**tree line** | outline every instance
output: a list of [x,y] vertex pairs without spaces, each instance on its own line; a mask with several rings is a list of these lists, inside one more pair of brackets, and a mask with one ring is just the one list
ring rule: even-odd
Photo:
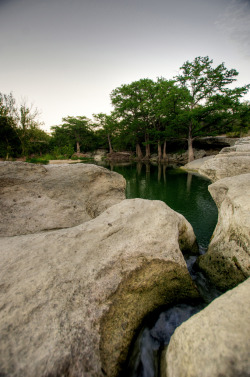
[[234,69],[226,69],[224,62],[213,68],[213,61],[207,56],[195,58],[192,62],[187,61],[180,67],[179,74],[170,80],[159,78],[155,80],[146,78],[127,84],[122,85],[112,91],[110,97],[114,109],[110,114],[98,113],[93,115],[93,121],[84,116],[73,117],[69,116],[62,119],[62,124],[51,127],[52,132],[50,136],[40,129],[41,124],[37,120],[37,111],[24,104],[17,108],[12,94],[6,95],[0,94],[0,129],[1,135],[0,156],[4,157],[37,153],[42,154],[46,151],[70,156],[75,152],[85,152],[100,148],[108,148],[110,153],[125,150],[134,151],[138,159],[149,159],[152,151],[157,151],[159,161],[167,158],[167,141],[173,138],[187,141],[189,161],[194,159],[193,144],[194,139],[201,136],[216,135],[231,132],[241,133],[248,130],[250,125],[250,103],[242,101],[243,96],[249,91],[250,85],[231,88],[232,84],[237,80],[238,72]]

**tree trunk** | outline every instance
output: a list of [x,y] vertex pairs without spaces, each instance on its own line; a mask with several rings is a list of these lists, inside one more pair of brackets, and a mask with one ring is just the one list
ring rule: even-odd
[[163,150],[163,160],[167,160],[166,147],[166,140],[164,141]]
[[77,149],[77,153],[80,153],[80,144],[77,140],[76,145]]
[[160,141],[158,141],[158,161],[161,161],[162,159],[162,150]]
[[191,128],[192,130],[192,125],[189,126],[188,143],[188,162],[190,162],[194,160],[193,143],[192,133]]
[[149,139],[148,135],[145,135],[145,140],[146,148],[145,146],[146,152],[145,159],[149,159],[150,157],[150,148]]
[[138,142],[136,145],[136,157],[137,155],[138,159],[142,159],[143,157],[143,156],[140,145]]
[[107,135],[108,139],[109,147],[109,152],[110,154],[114,152],[113,151],[111,143],[110,134]]

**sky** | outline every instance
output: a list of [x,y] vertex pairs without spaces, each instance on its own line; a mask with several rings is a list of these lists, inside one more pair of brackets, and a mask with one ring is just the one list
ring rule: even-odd
[[[179,69],[186,60],[192,61],[196,56],[209,56],[214,62],[214,66],[224,62],[228,69],[235,68],[239,73],[236,86],[240,86],[250,83],[250,0],[0,0],[0,92],[6,94],[12,93],[19,103],[24,100],[40,111],[40,121],[44,122],[43,129],[49,131],[51,126],[61,124],[64,116],[85,116],[92,119],[92,114],[112,111],[110,96],[112,90],[122,85],[144,78],[149,78],[154,80],[158,77],[172,78],[179,73]],[[250,100],[249,92],[245,99]]]

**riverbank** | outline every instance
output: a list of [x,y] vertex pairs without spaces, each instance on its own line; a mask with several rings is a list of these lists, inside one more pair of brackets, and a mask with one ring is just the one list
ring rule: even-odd
[[212,237],[207,253],[199,258],[199,266],[216,285],[227,292],[212,302],[209,306],[177,328],[170,341],[168,348],[165,353],[165,366],[163,376],[168,377],[184,376],[195,377],[205,377],[225,375],[231,377],[246,375],[250,375],[250,365],[249,358],[250,340],[248,335],[250,331],[250,325],[248,319],[250,308],[250,302],[248,293],[250,281],[250,195],[250,137],[236,141],[235,146],[222,150],[220,154],[210,159],[197,161],[189,164],[184,167],[187,171],[194,171],[207,177],[216,182],[209,186],[209,190],[215,201],[219,210],[218,222]]
[[[190,225],[184,218],[161,202],[137,199],[125,200],[125,182],[120,175],[97,166],[81,164],[39,166],[20,162],[12,163],[0,163],[1,172],[2,230],[1,301],[3,305],[2,309],[0,350],[2,374],[23,377],[64,375],[94,377],[108,376],[116,377],[121,370],[132,339],[145,315],[164,303],[170,305],[179,301],[197,299],[199,295],[188,273],[186,264],[181,251],[188,250],[193,253],[197,250],[194,233]],[[245,240],[250,231],[245,212],[249,189],[247,173],[235,177],[233,194],[231,181],[217,180],[216,185],[217,201],[221,216],[218,223],[235,231],[222,238],[235,246],[239,256],[239,247],[248,254],[249,247]],[[231,373],[228,368],[237,356],[237,363],[241,366],[240,373],[249,373],[249,364],[243,353],[250,347],[244,336],[249,330],[249,323],[238,326],[237,338],[230,337],[231,345],[238,351],[232,355],[224,338],[219,338],[216,348],[228,349],[230,357],[223,358],[218,351],[217,361],[224,369],[218,369],[212,376],[219,376],[225,369],[228,377]],[[213,318],[213,330],[208,348],[212,349],[220,329],[228,335],[232,334],[232,329],[225,320],[223,325],[216,320],[229,316],[228,306],[219,305]],[[245,288],[241,296],[241,305],[236,305],[233,315],[236,321],[241,321],[241,310],[250,311],[249,300],[244,299]],[[188,359],[188,351],[192,349],[181,342],[175,352]],[[194,355],[201,346],[202,339],[196,335]],[[168,358],[168,366],[175,374],[178,369]],[[242,257],[236,260],[232,255],[231,259],[238,270]],[[239,191],[235,182],[240,182],[242,193],[239,201]],[[192,322],[187,323],[192,338]],[[195,369],[194,376],[205,376]],[[208,352],[204,366],[210,363]],[[196,323],[198,329],[206,319]],[[186,362],[186,371],[192,366]],[[235,295],[229,294],[233,302]],[[244,225],[247,232],[241,232]],[[205,264],[211,264],[212,257]]]

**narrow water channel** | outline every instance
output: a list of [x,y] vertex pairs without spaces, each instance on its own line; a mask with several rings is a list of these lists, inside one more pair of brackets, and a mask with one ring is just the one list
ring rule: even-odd
[[[174,210],[184,215],[185,217],[192,225],[197,238],[200,254],[205,253],[209,243],[212,234],[217,222],[218,211],[214,202],[208,191],[208,187],[210,181],[200,176],[187,173],[179,169],[174,169],[164,165],[139,164],[125,164],[106,166],[111,169],[123,175],[127,182],[126,195],[127,199],[134,198],[141,198],[155,200],[161,200]],[[138,334],[131,347],[128,359],[122,375],[122,377],[158,377],[162,376],[161,369],[161,359],[162,351],[168,344],[171,336],[176,328],[183,322],[199,311],[220,294],[209,282],[197,268],[195,264],[196,257],[186,255],[185,258],[191,276],[197,285],[203,300],[198,303],[181,303],[175,306],[168,308],[162,308],[145,320]]]

